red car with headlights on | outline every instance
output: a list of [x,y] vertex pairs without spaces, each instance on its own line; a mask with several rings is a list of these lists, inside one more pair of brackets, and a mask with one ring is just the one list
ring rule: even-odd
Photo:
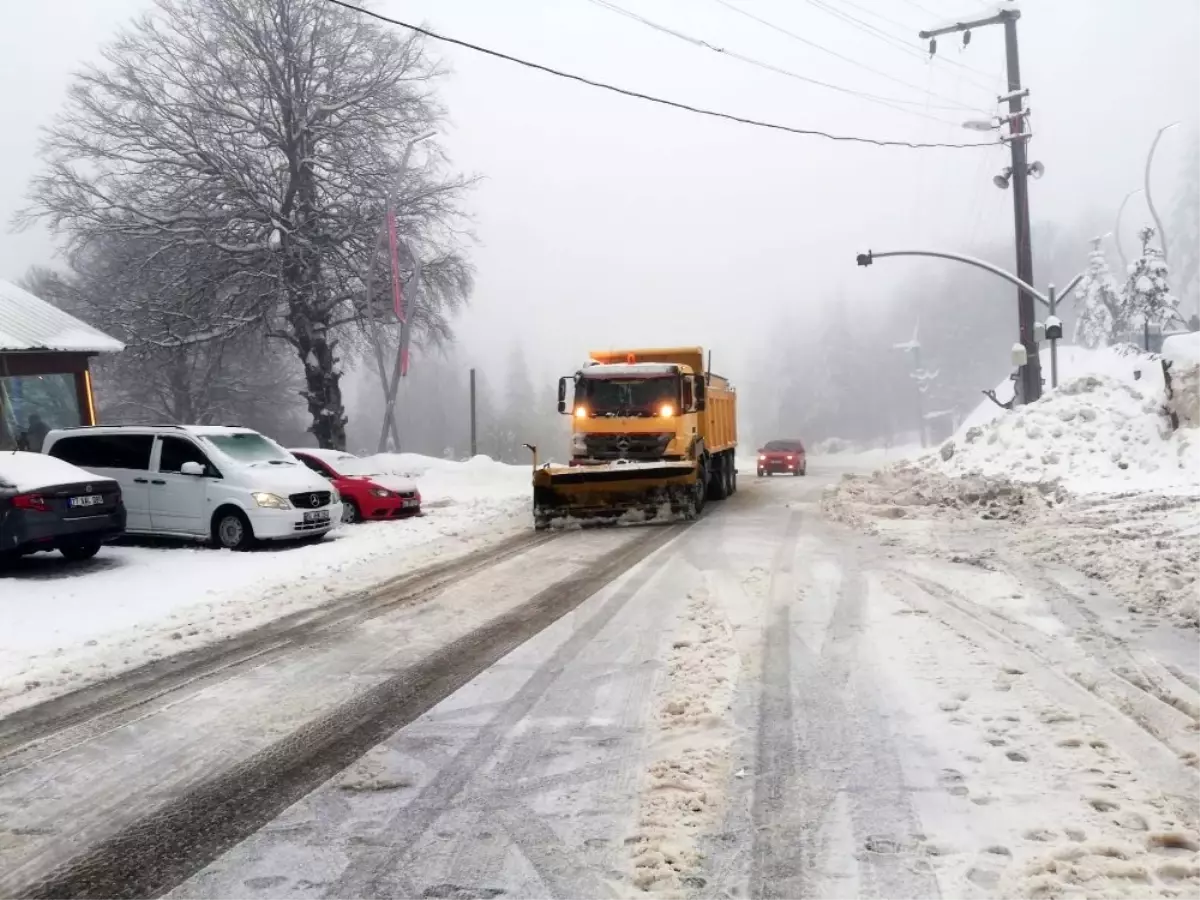
[[806,475],[806,454],[803,444],[798,440],[776,440],[768,442],[758,453],[757,472],[759,477],[767,476],[777,473],[801,476]]
[[401,478],[371,472],[370,459],[362,459],[346,452],[322,449],[302,448],[289,451],[310,469],[331,481],[342,496],[343,506],[342,523],[351,524],[365,520],[382,520],[408,517],[420,514],[421,496],[415,484]]

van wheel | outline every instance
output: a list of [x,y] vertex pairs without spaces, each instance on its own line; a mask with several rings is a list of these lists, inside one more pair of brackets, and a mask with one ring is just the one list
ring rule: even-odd
[[213,540],[220,548],[238,551],[249,550],[255,541],[251,524],[243,513],[235,508],[228,508],[218,511],[213,520]]

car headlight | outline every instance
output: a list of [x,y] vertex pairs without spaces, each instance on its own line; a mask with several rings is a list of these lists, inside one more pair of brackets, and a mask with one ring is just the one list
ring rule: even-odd
[[370,492],[372,496],[384,498],[393,496],[393,492],[389,490],[381,488],[372,488]]
[[291,508],[290,502],[285,498],[275,494],[266,492],[257,492],[252,495],[255,502],[259,507],[285,510]]

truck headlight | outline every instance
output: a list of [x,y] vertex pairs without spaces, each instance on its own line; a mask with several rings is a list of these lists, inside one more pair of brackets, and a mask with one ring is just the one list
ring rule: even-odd
[[572,435],[571,445],[573,453],[585,453],[587,449],[587,444],[586,435],[581,433],[576,433]]
[[275,494],[266,492],[257,492],[252,495],[255,502],[259,507],[285,510],[291,508],[290,502],[285,498]]

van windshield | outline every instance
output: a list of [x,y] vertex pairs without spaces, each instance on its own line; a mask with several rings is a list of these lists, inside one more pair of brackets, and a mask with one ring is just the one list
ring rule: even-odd
[[296,465],[295,459],[277,444],[256,433],[230,433],[232,434],[204,435],[203,439],[234,460],[245,463],[269,463],[281,465]]

